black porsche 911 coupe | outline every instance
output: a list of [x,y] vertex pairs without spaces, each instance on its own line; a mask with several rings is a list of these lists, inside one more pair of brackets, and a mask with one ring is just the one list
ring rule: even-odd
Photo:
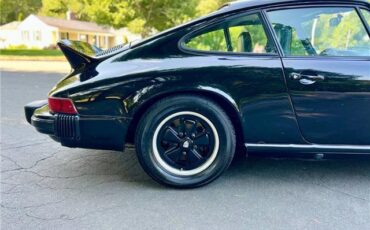
[[230,3],[210,15],[169,30],[144,40],[120,46],[104,51],[87,43],[65,40],[57,43],[72,66],[72,71],[50,91],[48,101],[33,102],[25,107],[27,120],[40,132],[49,135],[64,146],[123,151],[126,143],[135,143],[139,163],[151,177],[162,184],[184,188],[203,186],[218,177],[229,167],[237,147],[244,147],[249,151],[262,152],[318,153],[322,154],[337,153],[370,154],[370,23],[369,2],[360,0],[349,1],[331,0],[307,0],[293,1],[251,0]]

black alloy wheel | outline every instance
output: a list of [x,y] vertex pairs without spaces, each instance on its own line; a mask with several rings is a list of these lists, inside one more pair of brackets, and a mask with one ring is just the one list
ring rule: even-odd
[[223,173],[230,164],[233,158],[235,150],[235,139],[234,128],[230,120],[223,110],[216,104],[202,97],[186,96],[178,96],[176,97],[163,99],[152,106],[144,116],[139,125],[136,137],[136,146],[139,162],[150,176],[157,181],[163,184],[176,187],[187,188],[198,187],[211,182]]

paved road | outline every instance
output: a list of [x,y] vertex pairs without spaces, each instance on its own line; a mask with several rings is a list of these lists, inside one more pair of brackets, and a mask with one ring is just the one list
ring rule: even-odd
[[11,60],[5,60],[0,55],[0,69],[3,71],[17,71],[21,69],[22,71],[29,72],[37,72],[50,73],[50,71],[52,71],[56,73],[64,74],[69,72],[70,66],[67,61],[39,61],[15,60],[17,61]]
[[1,229],[175,229],[337,229],[370,229],[370,160],[358,159],[342,159],[318,161],[259,158],[244,159],[234,162],[224,176],[207,187],[193,190],[178,190],[165,188],[157,184],[145,175],[138,163],[132,149],[128,149],[126,153],[63,148],[46,137],[39,134],[24,121],[23,114],[23,105],[30,101],[45,98],[47,92],[61,76],[57,74],[37,73],[3,72],[1,78],[1,126],[2,130],[1,149]]

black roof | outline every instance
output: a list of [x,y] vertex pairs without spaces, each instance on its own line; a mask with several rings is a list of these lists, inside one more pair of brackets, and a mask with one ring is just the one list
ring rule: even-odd
[[237,1],[231,2],[227,4],[218,11],[221,12],[228,12],[241,9],[259,7],[269,5],[275,5],[293,3],[305,4],[306,3],[357,3],[365,3],[369,4],[369,0],[239,0],[241,1]]

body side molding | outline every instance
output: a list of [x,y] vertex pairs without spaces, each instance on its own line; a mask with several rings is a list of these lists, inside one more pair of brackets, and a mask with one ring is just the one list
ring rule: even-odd
[[326,153],[370,153],[370,146],[350,145],[328,145],[310,144],[304,145],[306,144],[263,144],[249,143],[245,143],[247,150],[258,151],[284,151],[288,153],[293,152],[298,153],[296,152],[303,153],[321,153],[319,152]]

